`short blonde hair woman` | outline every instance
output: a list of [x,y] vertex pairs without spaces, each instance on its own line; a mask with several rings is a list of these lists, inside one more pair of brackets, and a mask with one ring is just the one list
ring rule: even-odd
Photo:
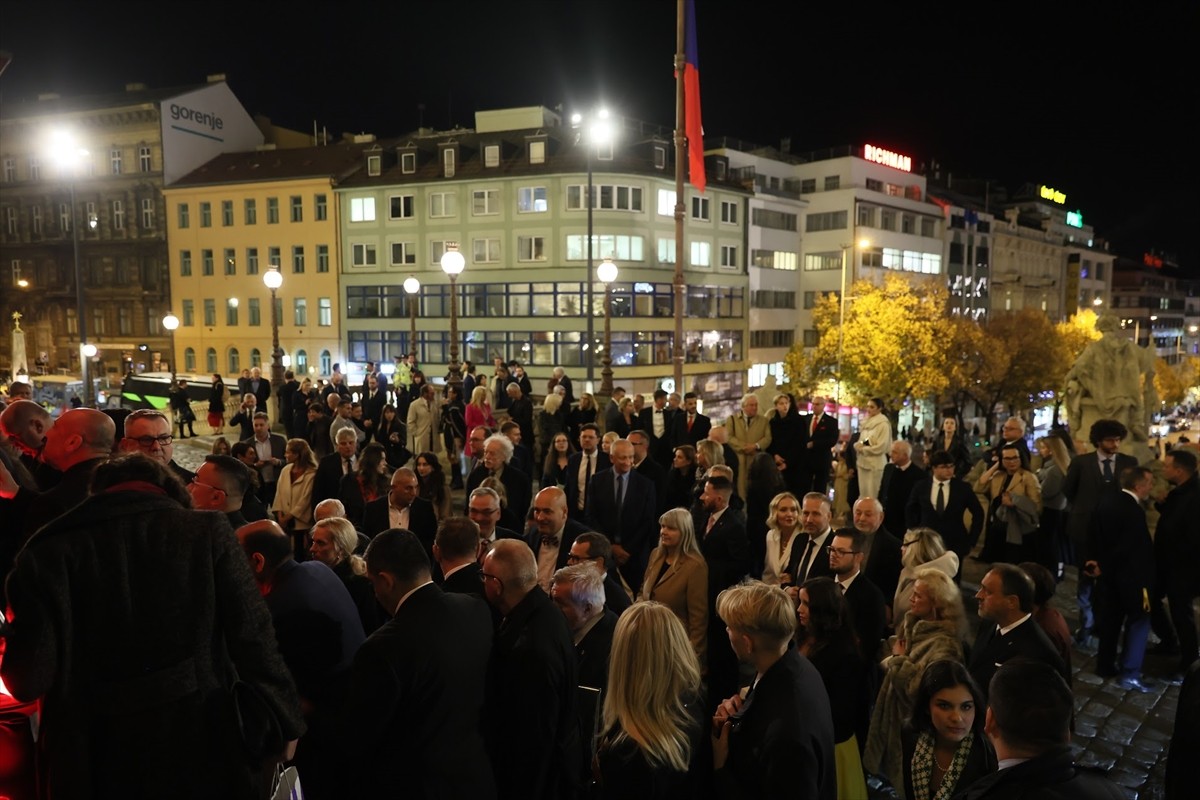
[[931,568],[939,570],[952,579],[958,572],[960,564],[958,556],[952,551],[947,550],[940,535],[929,527],[916,527],[908,530],[902,538],[900,551],[902,568],[897,584],[897,588],[893,601],[893,618],[898,626],[903,622],[904,616],[909,609],[910,600],[917,573],[921,568]]
[[708,620],[708,567],[695,535],[691,513],[687,509],[677,508],[668,511],[660,517],[660,544],[651,553],[641,589],[640,599],[658,601],[672,610],[684,625],[696,655],[701,664],[705,664]]

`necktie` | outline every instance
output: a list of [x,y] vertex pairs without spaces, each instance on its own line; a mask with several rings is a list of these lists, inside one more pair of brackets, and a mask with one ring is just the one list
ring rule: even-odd
[[625,486],[626,474],[617,474],[616,493],[616,499],[618,510],[618,518],[623,510],[623,502],[625,494]]
[[347,458],[344,461],[343,471],[344,469],[344,475],[350,474],[351,470],[351,459]]
[[541,544],[544,546],[550,545],[549,546],[557,547],[559,543],[559,538],[556,536],[549,535],[545,535],[541,537]]
[[1103,475],[1105,482],[1111,482],[1113,479],[1112,463],[1110,458],[1105,458],[1103,461]]
[[588,494],[590,487],[590,480],[592,473],[592,460],[593,456],[585,453],[584,458],[586,464],[584,480],[584,486],[579,507],[580,511],[586,509]]
[[838,586],[842,594],[845,594],[846,590],[846,585],[840,582],[839,581]]
[[798,573],[793,579],[794,583],[798,584],[803,582],[807,578],[807,574],[809,569],[808,562],[814,547],[814,539],[810,536],[802,555],[799,565]]
[[715,515],[710,515],[707,523],[705,532],[706,536],[714,528],[717,518]]
[[936,506],[936,511],[940,514],[944,512],[945,508],[945,499],[944,490],[945,486],[944,482],[939,482],[938,486]]
[[810,431],[810,436],[814,433],[818,423],[819,419],[819,414],[814,411]]
[[694,415],[689,414],[687,421],[687,430],[689,433],[691,432],[694,420]]

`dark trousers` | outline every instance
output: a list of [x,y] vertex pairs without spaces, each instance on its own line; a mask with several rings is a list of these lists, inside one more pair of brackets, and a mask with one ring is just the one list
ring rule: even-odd
[[1167,591],[1167,599],[1170,611],[1170,617],[1178,639],[1180,654],[1180,665],[1185,669],[1200,656],[1198,652],[1198,636],[1192,601],[1196,596],[1196,592],[1191,587],[1170,585]]
[[[1099,640],[1097,655],[1097,670],[1107,670],[1116,665],[1120,678],[1140,678],[1150,629],[1150,614],[1144,610],[1131,611],[1128,606],[1123,607],[1117,588],[1102,578],[1097,585],[1097,602],[1096,629]],[[1121,640],[1120,664],[1117,664],[1117,654],[1118,640]],[[1122,624],[1125,632],[1122,637]]]

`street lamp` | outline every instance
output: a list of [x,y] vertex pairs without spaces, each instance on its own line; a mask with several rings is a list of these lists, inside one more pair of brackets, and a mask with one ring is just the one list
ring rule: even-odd
[[618,269],[612,258],[606,256],[597,268],[597,276],[604,285],[605,289],[604,304],[604,351],[602,361],[601,384],[600,393],[607,397],[611,397],[613,388],[612,382],[611,333],[611,285],[617,279]]
[[462,394],[462,381],[458,356],[457,302],[456,279],[465,267],[465,260],[456,242],[447,242],[445,251],[441,258],[440,263],[442,269],[449,278],[451,290],[450,295],[450,341],[449,354],[450,358],[448,384],[456,389],[460,398]]
[[403,287],[408,296],[408,303],[410,319],[410,344],[409,351],[413,365],[417,364],[416,331],[416,307],[418,300],[417,296],[421,287],[420,281],[413,276],[409,276],[403,283]]
[[842,370],[842,365],[844,338],[844,327],[846,308],[846,298],[848,271],[851,266],[848,262],[850,253],[857,247],[864,250],[870,246],[870,241],[864,238],[855,243],[842,245],[841,274],[841,282],[839,298],[839,315],[836,378],[835,405],[840,409],[841,402]]
[[[271,378],[272,394],[275,398],[277,409],[279,408],[279,391],[283,384],[283,368],[282,358],[283,354],[279,340],[279,312],[276,301],[277,290],[281,287],[283,280],[279,265],[273,263],[263,276],[264,284],[269,288],[271,295],[272,343],[272,355]],[[277,420],[279,415],[277,410]]]
[[171,384],[172,388],[175,386],[177,373],[175,351],[175,332],[180,324],[180,320],[172,313],[168,313],[162,320],[163,327],[168,330],[170,337],[171,351],[170,356],[171,378]]
[[[586,378],[589,385],[594,381],[594,285],[595,277],[593,256],[594,242],[594,226],[593,222],[594,200],[593,175],[593,151],[598,145],[610,142],[614,136],[608,109],[600,108],[588,114],[586,131],[581,130],[580,137],[585,140],[587,180],[586,202],[587,216],[587,280],[586,289],[587,327],[586,331],[588,356],[586,367]],[[585,119],[583,114],[576,113],[572,115],[572,125],[581,129]]]
[[71,210],[70,214],[73,250],[75,290],[76,294],[76,312],[81,354],[80,362],[83,387],[82,403],[84,407],[92,407],[94,403],[93,388],[90,376],[90,367],[89,358],[83,356],[83,351],[87,346],[86,323],[79,236],[76,213],[76,180],[78,166],[89,153],[77,144],[70,133],[59,130],[52,134],[50,148],[51,156],[58,162],[61,172],[70,175],[69,182]]

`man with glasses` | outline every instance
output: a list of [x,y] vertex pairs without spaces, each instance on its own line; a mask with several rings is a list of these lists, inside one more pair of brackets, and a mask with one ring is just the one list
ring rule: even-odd
[[875,663],[880,641],[885,637],[886,623],[886,603],[883,593],[861,572],[865,557],[864,549],[868,536],[861,531],[851,528],[843,528],[834,533],[829,551],[829,561],[834,579],[843,593],[858,635],[861,652],[867,663]]
[[[970,485],[955,476],[955,458],[947,451],[939,450],[930,457],[932,475],[914,486],[906,507],[907,528],[927,527],[937,532],[947,548],[956,554],[959,564],[959,572],[953,577],[957,584],[961,576],[961,565],[977,541],[983,528],[985,516],[982,505]],[[964,522],[964,514],[970,513],[970,531]]]
[[575,537],[567,557],[567,565],[590,562],[596,565],[602,577],[605,595],[605,607],[618,616],[631,605],[631,594],[621,579],[620,573],[615,570],[609,571],[612,553],[611,545],[607,537],[602,534],[594,532],[584,532]]
[[[862,571],[881,592],[889,608],[897,586],[901,569],[900,540],[883,525],[888,518],[880,501],[870,497],[860,497],[853,506],[853,528],[865,535]],[[896,518],[903,530],[903,514]]]
[[119,449],[124,452],[140,452],[168,467],[185,485],[195,477],[193,473],[173,461],[173,446],[172,425],[163,412],[152,409],[139,409],[126,416],[124,423],[124,437],[119,444]]
[[501,513],[501,505],[498,493],[490,488],[480,487],[473,490],[469,497],[467,506],[468,516],[478,527],[479,533],[477,559],[481,564],[484,557],[498,539],[523,539],[521,535],[516,532],[498,525]]
[[234,530],[248,523],[241,509],[244,498],[250,487],[250,473],[246,465],[232,456],[220,455],[206,455],[204,464],[198,469],[188,487],[195,509],[224,512]]

